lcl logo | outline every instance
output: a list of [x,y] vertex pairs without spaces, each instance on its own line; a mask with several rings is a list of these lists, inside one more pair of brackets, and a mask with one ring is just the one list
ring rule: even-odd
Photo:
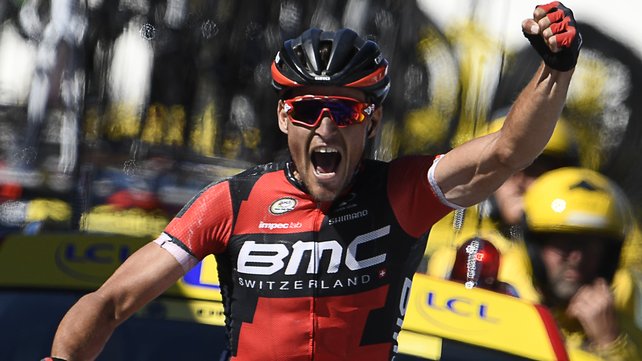
[[64,243],[60,245],[56,252],[56,265],[66,274],[78,280],[93,282],[100,282],[107,278],[113,271],[129,257],[134,250],[128,244],[118,244],[117,243],[91,243],[87,244],[71,243]]
[[86,264],[90,263],[103,264],[110,264],[123,263],[127,257],[131,254],[131,248],[127,245],[119,245],[111,243],[100,243],[90,244],[86,246],[71,243],[63,246],[64,259],[69,262]]
[[455,315],[467,318],[476,318],[484,321],[493,322],[497,322],[500,320],[489,315],[489,306],[483,302],[465,297],[446,297],[440,298],[435,292],[431,291],[426,294],[426,305],[433,310],[451,313]]

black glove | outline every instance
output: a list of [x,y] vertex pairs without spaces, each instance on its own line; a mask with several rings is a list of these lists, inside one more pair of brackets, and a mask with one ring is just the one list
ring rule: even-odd
[[544,5],[537,6],[545,11],[551,23],[550,28],[552,30],[558,46],[561,50],[555,53],[550,50],[541,34],[531,34],[524,32],[524,36],[528,39],[535,50],[540,54],[546,65],[556,70],[563,71],[567,71],[575,67],[582,43],[582,37],[577,27],[572,11],[561,3],[557,1]]

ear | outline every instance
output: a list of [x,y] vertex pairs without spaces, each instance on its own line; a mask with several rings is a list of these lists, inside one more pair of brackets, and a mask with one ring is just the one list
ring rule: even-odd
[[382,106],[377,106],[379,107],[376,107],[374,112],[370,119],[367,130],[367,138],[373,138],[376,136],[377,130],[378,127],[383,114],[383,110]]
[[278,102],[277,111],[277,115],[279,128],[283,133],[288,134],[288,129],[289,123],[288,119],[287,114],[284,109],[284,104],[283,100],[279,100]]

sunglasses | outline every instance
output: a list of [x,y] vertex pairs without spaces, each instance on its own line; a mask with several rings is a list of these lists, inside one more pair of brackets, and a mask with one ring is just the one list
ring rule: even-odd
[[339,128],[361,123],[374,112],[375,105],[362,102],[353,98],[338,96],[326,96],[304,95],[293,98],[284,100],[284,109],[293,123],[299,125],[310,128],[317,127],[325,113],[328,112],[330,117]]

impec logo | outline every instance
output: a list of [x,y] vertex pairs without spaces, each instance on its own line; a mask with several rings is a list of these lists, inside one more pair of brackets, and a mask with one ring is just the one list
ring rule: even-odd
[[271,230],[278,229],[297,229],[302,227],[303,226],[301,222],[278,223],[265,222],[261,221],[260,221],[259,225],[258,226],[259,229],[267,229]]

